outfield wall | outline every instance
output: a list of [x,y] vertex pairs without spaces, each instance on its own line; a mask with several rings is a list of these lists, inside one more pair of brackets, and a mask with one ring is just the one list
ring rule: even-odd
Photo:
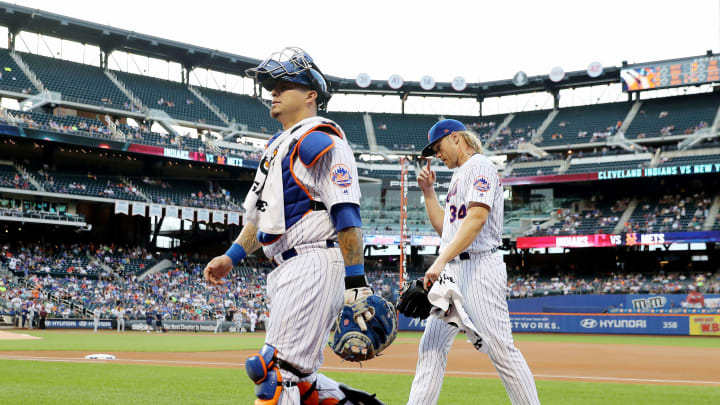
[[[720,315],[661,314],[571,314],[549,313],[510,313],[512,332],[570,333],[595,334],[679,335],[692,336],[720,336]],[[426,322],[400,315],[399,324],[399,329],[406,331],[421,331],[425,329]]]
[[[592,313],[603,313],[613,308],[618,308],[638,310],[669,310],[681,308],[682,302],[686,300],[687,294],[590,294],[586,295],[563,295],[516,299],[507,300],[510,312]],[[707,294],[705,296],[706,305],[712,303],[716,304],[720,299],[720,294]]]

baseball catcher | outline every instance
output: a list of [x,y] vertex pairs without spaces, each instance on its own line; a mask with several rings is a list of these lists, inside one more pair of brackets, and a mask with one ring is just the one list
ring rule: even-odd
[[[366,361],[375,357],[389,346],[396,338],[398,327],[394,306],[384,299],[374,295],[370,295],[352,304],[344,306],[342,311],[337,318],[332,330],[333,336],[329,344],[335,353],[343,359],[354,362]],[[368,309],[373,316],[369,319],[364,319],[355,314],[366,312]]]

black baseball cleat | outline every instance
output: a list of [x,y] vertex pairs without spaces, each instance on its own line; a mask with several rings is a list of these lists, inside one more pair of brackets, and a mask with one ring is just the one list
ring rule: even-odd
[[361,390],[355,389],[344,384],[339,384],[340,390],[344,393],[346,397],[345,402],[354,405],[385,405],[383,402],[376,398],[376,394],[370,394],[366,392]]

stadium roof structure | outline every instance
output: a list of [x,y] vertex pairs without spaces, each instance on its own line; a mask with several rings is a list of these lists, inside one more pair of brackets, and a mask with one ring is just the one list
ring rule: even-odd
[[[258,65],[261,60],[135,32],[36,9],[21,6],[0,1],[0,25],[8,27],[10,33],[14,35],[22,31],[40,34],[97,46],[108,55],[113,51],[121,51],[180,63],[187,69],[198,67],[243,76],[246,69]],[[586,71],[567,72],[563,80],[557,83],[551,81],[548,75],[528,77],[527,85],[517,87],[511,79],[479,83],[470,83],[461,91],[454,90],[449,82],[439,82],[430,90],[422,89],[419,81],[406,81],[400,89],[391,89],[386,80],[373,80],[368,87],[362,88],[357,85],[355,80],[328,75],[331,89],[334,93],[348,94],[440,97],[469,98],[481,99],[485,98],[542,91],[554,92],[561,89],[615,83],[619,82],[619,67],[605,67],[602,74],[595,78],[589,77]]]
[[[188,71],[194,68],[204,68],[245,77],[245,70],[258,65],[262,60],[139,33],[49,12],[0,1],[0,25],[7,26],[12,37],[22,31],[40,34],[97,46],[107,55],[113,51],[121,51],[179,63]],[[399,89],[390,88],[387,80],[372,80],[367,87],[359,87],[354,79],[327,75],[332,93],[371,95],[398,95],[404,100],[409,96],[435,97],[472,98],[480,101],[486,98],[540,92],[549,92],[554,94],[563,89],[620,83],[620,66],[603,67],[601,75],[593,78],[585,70],[566,72],[561,81],[553,82],[548,75],[527,76],[527,83],[519,86],[510,79],[486,82],[470,83],[461,91],[456,91],[449,82],[437,82],[431,90],[422,89],[419,81],[405,81]]]

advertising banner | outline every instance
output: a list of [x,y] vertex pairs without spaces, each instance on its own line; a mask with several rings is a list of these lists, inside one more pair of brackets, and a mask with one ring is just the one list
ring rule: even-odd
[[720,336],[720,315],[709,315],[699,316],[691,315],[689,321],[690,335],[703,336]]
[[539,332],[562,333],[611,334],[677,335],[689,335],[689,315],[648,315],[644,314],[622,315],[580,314],[553,314],[531,313],[510,313],[512,332]]
[[[45,321],[46,328],[53,329],[94,329],[94,321],[91,319],[46,319],[46,323]],[[100,319],[98,329],[112,329],[112,320],[104,320]]]
[[537,248],[560,247],[576,248],[583,247],[602,247],[627,246],[656,245],[674,243],[691,243],[720,242],[720,231],[694,231],[690,232],[681,232],[651,233],[645,234],[641,233],[609,234],[578,235],[560,236],[517,237],[517,248]]
[[364,235],[364,243],[367,245],[398,245],[400,242],[400,235]]

